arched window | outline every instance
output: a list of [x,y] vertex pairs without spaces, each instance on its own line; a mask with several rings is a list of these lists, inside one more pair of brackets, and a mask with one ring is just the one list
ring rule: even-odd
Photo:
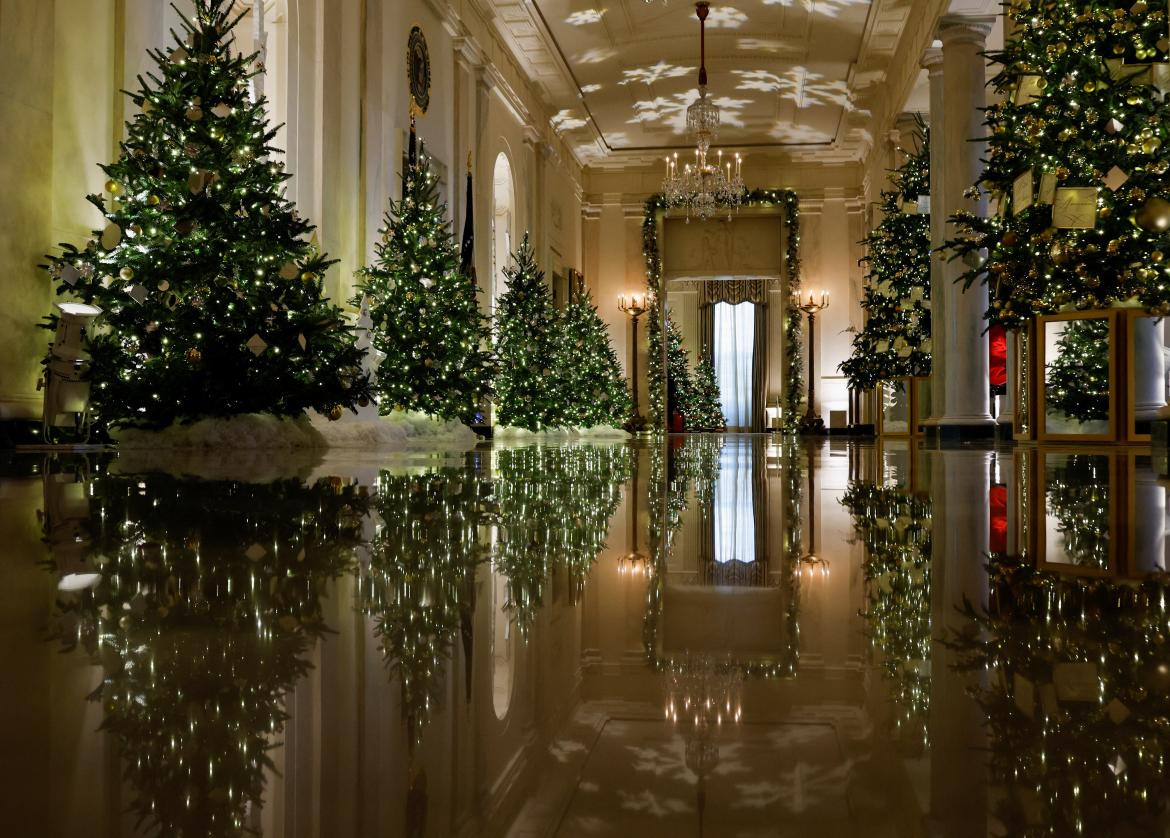
[[492,229],[492,269],[491,306],[494,312],[497,299],[507,290],[507,281],[504,275],[504,269],[509,265],[510,255],[514,247],[515,199],[515,192],[511,166],[506,153],[502,152],[496,158],[493,176],[493,211],[491,219]]

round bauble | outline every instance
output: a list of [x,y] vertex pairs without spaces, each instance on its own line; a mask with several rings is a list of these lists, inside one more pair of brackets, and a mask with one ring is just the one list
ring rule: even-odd
[[1146,200],[1135,215],[1135,224],[1147,232],[1162,233],[1170,229],[1170,202],[1160,197],[1153,197]]
[[306,271],[301,274],[301,280],[305,282],[313,282],[317,281],[318,277],[316,273],[311,271]]
[[122,190],[120,184],[112,179],[105,182],[105,191],[113,195],[119,194]]
[[185,356],[188,363],[195,364],[199,364],[202,359],[202,353],[198,348],[192,347],[187,350]]
[[343,407],[339,405],[335,405],[330,410],[327,417],[332,421],[337,421],[342,418],[344,411]]
[[119,275],[122,280],[129,281],[133,279],[135,274],[131,267],[127,266],[120,269]]

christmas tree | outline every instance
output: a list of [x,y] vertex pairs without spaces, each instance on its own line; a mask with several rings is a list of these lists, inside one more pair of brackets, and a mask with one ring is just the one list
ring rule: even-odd
[[342,411],[368,396],[360,355],[341,310],[323,295],[322,272],[331,264],[309,240],[313,229],[284,197],[285,175],[270,144],[276,133],[266,125],[264,102],[249,99],[249,82],[256,70],[252,58],[234,54],[229,0],[195,0],[195,20],[183,19],[184,36],[169,53],[151,52],[159,68],[129,97],[141,111],[129,122],[118,160],[102,168],[108,176],[104,194],[87,198],[104,216],[104,226],[81,248],[68,244],[47,265],[59,293],[102,309],[89,340],[92,406],[96,420],[110,425],[165,426],[177,421],[255,412],[295,416],[310,407],[339,419]]
[[305,486],[297,481],[256,484],[222,481],[189,481],[161,475],[102,477],[91,483],[90,543],[85,550],[85,572],[95,580],[84,589],[60,594],[57,619],[63,643],[84,648],[102,667],[102,681],[89,698],[102,703],[102,728],[118,740],[128,782],[135,794],[130,806],[142,823],[161,836],[243,835],[249,808],[262,806],[265,780],[274,769],[270,753],[288,716],[285,702],[288,691],[310,670],[309,651],[326,632],[321,601],[329,582],[348,570],[360,533],[365,501],[352,487],[329,480]]
[[[680,331],[668,311],[666,322],[667,341],[668,395],[671,411],[681,415],[685,426],[688,416],[693,416],[694,388]],[[647,336],[648,340],[648,384],[651,427],[662,429],[664,422],[664,409],[662,401],[662,336],[661,311],[656,300],[648,312]]]
[[950,244],[970,265],[965,282],[987,282],[990,294],[989,318],[1009,328],[1025,325],[1033,315],[1054,312],[1066,306],[1089,310],[1132,298],[1156,313],[1170,313],[1170,289],[1164,255],[1170,252],[1170,146],[1163,143],[1170,131],[1170,111],[1162,102],[1169,66],[1166,1],[1054,3],[1043,0],[1014,0],[1008,9],[1016,24],[1002,51],[991,55],[1001,68],[993,82],[1001,100],[986,109],[990,154],[979,187],[991,193],[996,212],[988,219],[966,211],[955,216],[962,236]]
[[400,407],[444,418],[473,422],[484,398],[488,397],[494,369],[488,324],[479,307],[476,284],[460,271],[460,258],[447,217],[447,208],[439,194],[439,185],[424,148],[415,153],[415,136],[412,122],[408,160],[403,177],[403,199],[391,201],[372,264],[360,272],[356,302],[366,296],[374,326],[374,347],[383,356],[377,372],[377,390],[382,414]]
[[929,135],[920,120],[921,141],[892,175],[892,188],[883,192],[880,205],[883,219],[866,239],[868,270],[861,304],[865,315],[865,326],[852,339],[852,356],[838,366],[854,389],[869,390],[882,382],[901,377],[930,375],[931,365],[930,262],[929,215],[919,211],[918,198],[929,195]]
[[1046,411],[1051,414],[1062,414],[1081,423],[1097,420],[1108,420],[1110,383],[1109,368],[1109,322],[1104,319],[1069,320],[1055,344],[1055,358],[1046,364],[1045,387]]
[[606,425],[618,426],[627,419],[632,408],[631,398],[606,326],[599,316],[588,291],[582,287],[561,316],[561,337],[559,343],[559,356],[556,365],[562,376],[561,388],[569,401],[564,405],[568,424],[583,427]]
[[570,421],[566,395],[562,387],[563,371],[557,368],[562,334],[560,315],[553,304],[526,233],[514,257],[514,265],[505,270],[508,290],[499,298],[496,315],[496,350],[500,366],[496,381],[498,420],[500,424],[534,431],[562,426]]
[[715,374],[713,360],[709,358],[701,358],[695,370],[693,386],[693,403],[688,419],[688,427],[692,429],[713,430],[723,430],[726,426],[726,419],[722,410],[720,389]]

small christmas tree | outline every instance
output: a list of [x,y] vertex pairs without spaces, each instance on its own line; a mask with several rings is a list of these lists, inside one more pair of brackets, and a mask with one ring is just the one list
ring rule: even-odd
[[691,414],[688,418],[689,429],[722,430],[726,427],[726,418],[722,410],[720,389],[715,374],[713,360],[709,358],[701,358],[695,370],[693,390],[694,398]]
[[496,316],[496,350],[500,367],[496,382],[498,418],[500,424],[534,431],[562,426],[568,421],[567,407],[560,383],[561,372],[556,365],[560,357],[561,327],[559,314],[553,305],[543,274],[536,265],[534,253],[526,232],[514,257],[515,265],[505,270],[507,290],[498,301]]
[[560,356],[556,366],[562,376],[562,389],[568,400],[565,406],[568,424],[584,427],[604,425],[618,426],[629,416],[632,406],[630,395],[606,326],[598,315],[596,307],[586,289],[582,288],[561,316]]
[[358,298],[367,296],[374,325],[374,346],[383,356],[377,374],[377,390],[383,414],[402,407],[444,418],[472,422],[489,390],[494,368],[487,320],[480,311],[475,284],[460,272],[460,258],[447,217],[447,207],[440,197],[438,182],[425,149],[414,154],[415,138],[412,122],[409,158],[403,178],[403,196],[400,202],[391,201],[376,249],[374,264],[360,271]]
[[294,416],[311,407],[339,419],[342,411],[368,396],[360,355],[341,310],[323,295],[322,272],[331,264],[309,240],[313,229],[284,197],[285,175],[269,144],[276,133],[266,125],[264,101],[250,101],[249,82],[255,72],[253,57],[233,53],[231,1],[195,0],[195,20],[183,20],[185,36],[169,53],[151,52],[159,68],[130,98],[141,110],[128,124],[119,159],[103,168],[108,177],[105,195],[88,196],[106,222],[81,249],[69,244],[47,266],[59,293],[101,308],[89,343],[94,418],[109,425],[165,426],[178,421],[255,412]]
[[[693,414],[694,388],[680,331],[668,312],[666,319],[667,339],[668,396],[671,410],[682,417],[685,425],[688,417]],[[664,423],[664,410],[662,402],[662,339],[661,312],[656,301],[648,312],[648,377],[651,426],[660,430]]]
[[905,376],[927,376],[931,369],[930,255],[929,215],[918,211],[918,198],[929,194],[929,137],[927,129],[920,121],[921,142],[892,176],[893,188],[882,193],[881,208],[884,217],[866,240],[868,271],[861,305],[865,314],[865,327],[854,336],[852,356],[838,366],[854,389],[869,390],[882,382]]
[[1110,384],[1109,375],[1109,324],[1106,319],[1070,320],[1055,344],[1055,357],[1046,365],[1045,394],[1047,412],[1066,416],[1082,423],[1097,420],[1108,420]]

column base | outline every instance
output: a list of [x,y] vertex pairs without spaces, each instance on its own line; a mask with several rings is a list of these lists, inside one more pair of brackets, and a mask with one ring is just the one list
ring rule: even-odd
[[1014,423],[1001,422],[996,424],[995,435],[996,442],[1015,444],[1014,429]]
[[997,433],[997,425],[992,422],[973,424],[951,424],[944,419],[937,427],[936,438],[941,445],[946,446],[979,441],[994,441]]

